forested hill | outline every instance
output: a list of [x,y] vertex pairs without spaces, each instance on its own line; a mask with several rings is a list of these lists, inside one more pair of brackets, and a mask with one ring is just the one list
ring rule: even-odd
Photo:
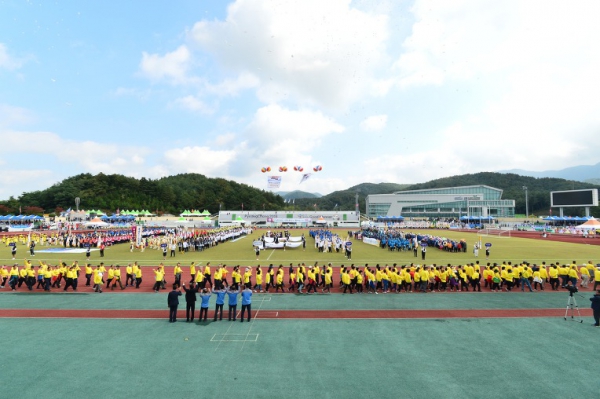
[[[443,178],[409,186],[406,190],[412,190],[477,185],[482,184],[503,190],[502,199],[514,199],[516,203],[516,214],[526,214],[525,193],[523,187],[527,187],[529,207],[529,214],[548,215],[550,207],[550,191],[574,190],[600,187],[598,185],[556,178],[537,178],[508,173],[480,172],[482,173],[460,175]],[[568,214],[574,214],[583,215],[582,209],[564,208]],[[598,208],[593,210],[598,213]]]
[[[198,174],[182,174],[154,180],[144,178],[138,179],[120,175],[82,174],[68,178],[45,190],[25,193],[16,199],[12,197],[6,201],[0,201],[0,214],[15,213],[32,214],[53,213],[74,207],[75,197],[81,198],[80,209],[98,209],[111,213],[118,209],[122,210],[129,209],[148,210],[152,212],[177,214],[186,209],[206,210],[215,214],[221,205],[222,209],[269,210],[354,210],[356,193],[361,212],[365,212],[365,200],[367,195],[392,193],[397,191],[464,186],[483,184],[503,190],[503,199],[516,199],[516,214],[525,214],[525,193],[523,186],[528,187],[529,214],[548,215],[550,207],[550,192],[555,191],[590,188],[598,188],[598,185],[555,178],[538,178],[502,173],[484,172],[480,173],[460,175],[435,180],[425,183],[411,185],[391,183],[364,183],[317,198],[295,199],[293,204],[285,203],[280,195],[221,178],[211,178]],[[583,214],[583,209],[565,208],[568,215]],[[594,216],[600,217],[600,209],[596,207],[591,209]]]
[[0,213],[18,213],[20,207],[23,213],[55,213],[74,207],[76,197],[80,197],[80,209],[98,209],[111,213],[118,209],[123,210],[127,209],[148,210],[152,212],[178,214],[185,209],[207,210],[212,213],[217,213],[220,204],[223,209],[238,209],[242,208],[250,210],[269,209],[281,209],[284,205],[283,199],[278,195],[243,184],[220,178],[208,178],[199,174],[182,174],[154,180],[144,178],[138,179],[117,174],[107,175],[101,173],[97,175],[81,174],[66,179],[45,190],[25,193],[17,199],[11,197],[8,201],[0,201]]

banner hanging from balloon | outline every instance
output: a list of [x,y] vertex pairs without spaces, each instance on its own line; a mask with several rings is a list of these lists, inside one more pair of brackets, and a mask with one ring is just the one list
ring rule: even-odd
[[268,182],[268,188],[280,188],[282,177],[280,176],[269,176],[268,179],[267,184]]

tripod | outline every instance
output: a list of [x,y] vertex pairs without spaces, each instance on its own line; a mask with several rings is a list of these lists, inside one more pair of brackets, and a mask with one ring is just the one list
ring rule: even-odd
[[[583,323],[583,322],[577,302],[573,295],[573,293],[571,292],[568,299],[567,304],[564,320],[566,321],[569,314],[569,309],[570,311],[570,315],[571,321],[577,321],[581,323]],[[578,317],[578,321],[574,317],[574,307],[577,311]]]

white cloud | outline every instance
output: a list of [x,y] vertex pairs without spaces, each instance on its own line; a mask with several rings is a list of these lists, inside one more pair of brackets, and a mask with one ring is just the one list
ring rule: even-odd
[[0,42],[0,67],[9,70],[14,70],[19,68],[24,64],[25,60],[13,56],[9,54],[6,45]]
[[7,104],[0,104],[0,126],[4,126],[6,127],[10,126],[28,124],[34,121],[35,118],[31,111],[25,108],[12,106]]
[[30,192],[38,190],[43,190],[47,188],[57,180],[55,177],[54,172],[48,169],[29,169],[3,168],[3,172],[0,176],[0,199],[6,200],[11,196],[16,198],[25,192]]
[[600,67],[600,52],[596,43],[600,30],[595,16],[600,14],[600,3],[593,1],[570,2],[568,8],[561,2],[514,1],[494,2],[460,0],[437,3],[433,8],[430,2],[417,0],[412,9],[416,20],[411,34],[403,43],[404,52],[394,65],[400,87],[415,90],[422,86],[452,86],[464,91],[453,98],[455,103],[467,105],[470,92],[480,92],[483,99],[469,106],[444,128],[428,133],[431,142],[458,144],[446,147],[446,154],[452,159],[464,153],[479,159],[462,172],[516,168],[539,170],[564,168],[575,163],[597,163],[600,144],[595,138],[600,127],[598,114],[600,82],[596,74]]
[[212,93],[221,97],[226,96],[236,96],[240,91],[253,88],[258,87],[260,82],[256,76],[247,72],[242,72],[234,79],[226,79],[219,83],[214,85],[208,84],[206,88],[208,92]]
[[156,54],[150,54],[146,52],[142,52],[142,59],[140,63],[140,70],[143,75],[154,81],[166,80],[171,83],[176,84],[181,84],[188,83],[196,79],[188,76],[188,72],[191,66],[191,54],[187,46],[182,45],[172,52],[167,53],[163,56]]
[[367,118],[360,123],[361,129],[365,131],[378,131],[383,129],[386,127],[388,118],[387,115],[375,115]]
[[331,107],[342,107],[371,92],[371,83],[375,81],[374,71],[380,64],[385,54],[385,41],[388,36],[388,20],[386,15],[365,12],[353,7],[350,0],[308,0],[300,2],[282,2],[274,0],[239,0],[229,6],[225,20],[208,21],[203,20],[195,24],[188,34],[191,42],[214,55],[223,68],[256,76],[262,81],[258,91],[259,98],[266,103],[291,100],[309,104],[319,104]]
[[214,109],[208,106],[200,99],[193,95],[189,95],[184,97],[176,99],[174,104],[180,107],[194,112],[199,112],[199,113],[208,115],[214,113]]
[[186,147],[167,150],[164,155],[167,168],[173,173],[179,173],[183,172],[190,173],[198,173],[213,177],[219,176],[223,176],[226,172],[228,164],[236,154],[234,150],[228,150],[224,151],[214,150],[208,147],[198,146]]
[[144,164],[144,155],[150,154],[150,149],[140,146],[132,146],[116,144],[107,144],[91,141],[79,141],[64,139],[55,133],[47,132],[32,132],[8,130],[0,130],[0,140],[14,153],[39,154],[48,157],[53,161],[68,165],[75,170],[75,174],[82,170],[91,173],[122,173],[129,174],[125,171],[134,171]]

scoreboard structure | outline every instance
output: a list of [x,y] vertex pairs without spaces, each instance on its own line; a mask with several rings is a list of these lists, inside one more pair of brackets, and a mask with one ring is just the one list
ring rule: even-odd
[[586,212],[586,216],[590,216],[589,208],[593,206],[598,206],[598,189],[594,188],[592,189],[586,189],[563,191],[554,191],[550,193],[551,207],[560,208],[560,216],[563,217],[563,207],[585,207]]

